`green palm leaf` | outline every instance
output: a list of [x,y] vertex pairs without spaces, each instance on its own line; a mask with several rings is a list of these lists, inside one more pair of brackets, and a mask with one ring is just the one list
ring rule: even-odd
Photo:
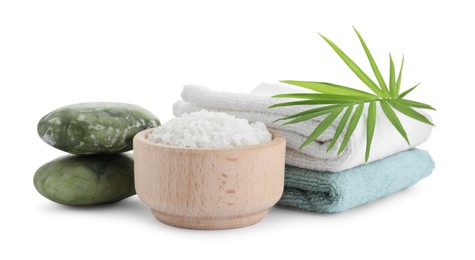
[[394,95],[391,96],[394,98],[396,98],[398,95],[400,91],[400,88],[402,76],[402,71],[404,63],[404,57],[403,55],[402,60],[399,73],[396,84],[396,89]]
[[407,90],[399,95],[398,94],[398,98],[402,98],[401,99],[405,97],[405,96],[411,92],[421,84],[419,83],[417,84],[413,87]]
[[398,102],[409,106],[412,107],[424,109],[437,110],[431,106],[427,104],[410,100],[404,99],[396,99]]
[[364,104],[359,104],[354,113],[350,121],[346,132],[343,140],[341,144],[339,149],[338,154],[340,154],[343,152],[347,145],[350,138],[357,126],[359,122],[359,120],[362,114],[364,106]]
[[280,94],[272,96],[274,98],[297,98],[301,99],[320,100],[346,100],[351,102],[366,101],[375,100],[375,98],[370,98],[358,96],[340,95],[330,94],[308,93],[286,93],[284,94]]
[[397,110],[402,113],[414,119],[427,124],[434,126],[434,124],[428,119],[423,115],[415,110],[409,106],[399,102],[396,100],[388,100],[388,103]]
[[371,145],[372,143],[375,128],[376,122],[376,105],[373,101],[369,103],[367,121],[367,135],[366,146],[365,161],[367,162],[369,158]]
[[282,107],[289,106],[308,105],[313,105],[332,104],[339,104],[354,103],[352,102],[348,102],[348,100],[334,101],[336,100],[303,100],[299,101],[295,101],[279,103],[274,104],[268,107],[269,108]]
[[335,110],[328,116],[322,121],[320,123],[315,129],[309,136],[302,144],[299,149],[301,149],[306,146],[313,142],[316,139],[332,124],[344,108],[340,108]]
[[381,100],[380,103],[382,109],[385,114],[389,120],[396,129],[399,132],[409,145],[410,145],[409,138],[408,140],[407,134],[399,119],[389,104],[385,100]]
[[281,81],[281,82],[297,86],[325,94],[347,95],[350,96],[358,96],[370,98],[379,98],[376,95],[363,91],[335,84],[323,82],[311,82],[303,81],[285,80]]
[[359,32],[353,26],[353,28],[357,35],[360,41],[367,56],[373,71],[384,94],[387,97],[389,97],[389,93],[387,87],[383,78],[376,63],[375,62],[365,42]]
[[337,141],[337,140],[343,131],[344,127],[345,127],[348,120],[350,116],[353,109],[353,105],[349,105],[347,109],[340,122],[330,143],[326,151],[328,152],[333,148]]
[[390,77],[389,82],[391,95],[393,98],[396,94],[397,93],[396,88],[395,71],[394,62],[393,62],[391,54],[389,54],[390,60]]
[[286,120],[306,115],[323,111],[328,111],[333,110],[336,108],[343,107],[347,105],[342,105],[338,104],[340,105],[334,105],[324,106],[313,109],[311,109],[298,113],[288,116],[281,118],[273,122],[284,120]]
[[348,66],[362,82],[366,84],[374,93],[381,97],[385,97],[384,96],[383,92],[379,88],[352,60],[335,44],[330,40],[324,36],[320,34],[320,35],[334,50]]
[[283,124],[286,125],[293,124],[308,120],[320,116],[330,113],[338,109],[339,108],[334,108],[332,109],[324,110],[317,112],[310,113],[296,117],[292,120],[285,123]]
[[[346,127],[346,131],[337,154],[342,153],[346,147],[360,120],[366,103],[368,103],[366,126],[366,146],[365,161],[369,159],[376,123],[376,102],[379,102],[384,114],[409,145],[409,139],[405,130],[393,108],[408,117],[430,125],[434,125],[428,118],[413,108],[429,109],[436,110],[431,105],[404,98],[420,85],[418,84],[400,94],[402,71],[404,64],[404,55],[402,60],[397,78],[394,64],[391,54],[389,58],[390,65],[388,86],[386,84],[376,63],[368,47],[359,32],[354,28],[368,59],[379,86],[366,74],[334,43],[324,36],[320,35],[363,83],[369,87],[374,94],[352,88],[325,82],[318,82],[287,80],[281,82],[312,90],[318,93],[295,93],[274,95],[274,98],[291,98],[302,99],[298,101],[279,103],[269,106],[269,108],[290,106],[309,105],[315,105],[319,107],[284,117],[278,120],[290,120],[284,124],[293,124],[320,116],[327,115],[316,127],[302,144],[301,148],[309,144],[325,132],[328,128],[338,117],[345,108],[346,110],[338,124],[333,137],[326,151],[329,152],[335,145]],[[354,106],[358,107],[353,112]]]

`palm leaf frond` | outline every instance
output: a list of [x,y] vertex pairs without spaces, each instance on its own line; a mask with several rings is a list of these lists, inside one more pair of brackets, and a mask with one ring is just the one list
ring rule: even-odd
[[391,96],[395,96],[397,92],[396,88],[395,71],[394,63],[392,58],[391,54],[389,54],[390,60],[390,77],[389,81]]
[[320,34],[320,35],[334,50],[340,57],[362,82],[366,84],[374,93],[381,97],[385,97],[382,91],[367,75],[367,74],[362,71],[359,66],[355,63],[335,44],[330,40],[324,36]]
[[376,122],[376,106],[375,102],[371,101],[369,104],[368,110],[367,123],[367,137],[366,144],[365,161],[368,161],[370,153],[370,150],[373,138]]
[[435,110],[437,110],[431,106],[427,104],[410,100],[404,99],[396,99],[398,102],[409,106],[412,107],[424,109]]
[[417,84],[413,87],[409,89],[398,95],[398,98],[402,98],[401,99],[405,97],[408,94],[418,87],[421,84],[419,83]]
[[316,139],[332,124],[344,108],[340,108],[335,110],[323,120],[320,123],[304,142],[302,144],[299,149],[301,149],[306,146],[313,142]]
[[283,120],[287,120],[298,117],[306,115],[323,111],[329,111],[334,109],[337,108],[347,106],[345,105],[330,105],[328,106],[324,106],[313,109],[306,110],[302,112],[298,113],[288,116],[281,118],[273,122],[275,122]]
[[367,56],[373,71],[378,81],[380,88],[381,86],[382,91],[386,97],[389,97],[389,93],[385,82],[382,76],[376,63],[373,58],[371,53],[368,48],[364,40],[358,31],[353,26],[353,28],[357,35]]
[[421,122],[434,126],[434,124],[426,117],[409,106],[403,103],[398,102],[398,100],[388,100],[388,103],[394,108],[403,114]]
[[282,83],[285,83],[300,87],[307,89],[324,94],[348,95],[351,96],[360,96],[370,98],[379,98],[376,95],[363,91],[344,86],[325,82],[315,82],[303,81],[287,80],[283,80]]
[[343,152],[347,145],[350,138],[357,126],[359,122],[359,120],[362,114],[364,106],[364,104],[359,104],[350,120],[348,127],[343,140],[338,151],[338,154],[341,154]]
[[309,93],[286,93],[284,94],[280,94],[272,96],[274,98],[296,98],[300,99],[317,100],[331,100],[342,101],[346,100],[350,102],[367,101],[375,100],[375,98],[370,98],[358,96],[342,95],[329,94]]
[[299,116],[294,118],[294,119],[289,121],[283,124],[286,125],[293,124],[308,120],[320,116],[331,113],[332,112],[338,109],[338,106],[337,108],[322,110],[323,111],[314,112]]
[[347,107],[346,111],[341,120],[339,124],[336,129],[335,133],[326,151],[328,152],[333,148],[346,125],[349,118],[353,109],[353,105],[351,105]]
[[385,100],[381,100],[380,103],[382,109],[386,116],[395,128],[401,135],[406,141],[410,146],[410,142],[409,140],[406,132],[399,119],[396,114],[391,107]]
[[318,93],[291,93],[275,95],[274,98],[294,98],[302,100],[278,103],[270,106],[268,108],[305,105],[310,106],[314,105],[318,107],[281,118],[275,121],[289,120],[283,124],[293,124],[326,115],[302,144],[300,148],[307,146],[325,132],[345,110],[345,112],[339,121],[332,139],[326,150],[328,152],[336,145],[337,141],[346,129],[338,151],[339,155],[345,150],[361,118],[366,103],[368,103],[366,122],[366,144],[365,161],[369,160],[374,135],[376,127],[377,112],[376,108],[378,101],[385,116],[404,139],[410,145],[409,138],[394,109],[404,115],[429,125],[433,125],[432,121],[414,108],[436,110],[431,105],[404,98],[420,85],[418,84],[400,94],[404,59],[403,55],[397,78],[393,59],[389,53],[389,81],[387,86],[366,43],[360,33],[353,27],[365,52],[379,86],[351,59],[334,43],[324,36],[319,34],[331,47],[353,72],[373,93],[331,83],[306,81],[286,80],[281,82],[311,90]]
[[396,87],[394,95],[391,96],[394,98],[395,98],[399,95],[401,82],[402,76],[402,71],[404,63],[404,57],[403,55],[401,64],[398,77],[396,83]]
[[351,103],[353,102],[348,102],[348,100],[334,101],[336,100],[303,100],[299,101],[295,101],[279,103],[274,104],[268,107],[269,108],[281,107],[290,106],[309,105],[317,105],[332,104],[343,103],[343,104],[347,103]]

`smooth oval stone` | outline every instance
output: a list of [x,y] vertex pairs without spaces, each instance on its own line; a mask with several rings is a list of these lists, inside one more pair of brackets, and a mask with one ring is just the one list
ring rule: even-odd
[[113,154],[109,155],[91,155],[77,156],[71,155],[58,158],[41,166],[36,172],[34,178],[34,185],[38,192],[45,197],[55,202],[67,205],[91,205],[116,202],[135,194],[133,163],[133,159],[129,156],[125,154]]
[[66,106],[53,111],[45,116],[39,121],[37,129],[39,136],[47,143],[54,147],[69,153],[75,154],[118,153],[128,151],[132,149],[132,142],[134,135],[143,130],[159,126],[160,122],[158,118],[150,112],[138,106],[124,103],[115,103],[103,102],[101,103],[83,103]]

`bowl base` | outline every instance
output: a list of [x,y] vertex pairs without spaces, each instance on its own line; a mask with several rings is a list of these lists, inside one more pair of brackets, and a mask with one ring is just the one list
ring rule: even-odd
[[157,219],[161,222],[165,224],[177,227],[191,229],[208,230],[212,230],[231,229],[249,226],[257,223],[266,215],[268,210],[265,210],[254,214],[241,216],[219,217],[196,217],[198,216],[191,217],[171,215],[161,212],[152,209],[152,212]]

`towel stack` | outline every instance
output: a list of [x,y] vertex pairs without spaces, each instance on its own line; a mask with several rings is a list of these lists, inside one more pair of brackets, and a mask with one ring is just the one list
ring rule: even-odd
[[[202,86],[186,85],[182,92],[182,100],[176,102],[173,108],[175,116],[198,111],[202,109],[223,112],[253,121],[262,121],[269,127],[285,135],[287,139],[285,189],[279,205],[294,207],[314,212],[327,213],[340,212],[391,194],[411,186],[432,172],[434,164],[428,153],[419,149],[411,149],[390,123],[381,110],[377,111],[377,121],[370,160],[365,164],[366,132],[364,123],[360,122],[344,151],[339,156],[335,149],[327,153],[326,149],[331,141],[340,119],[338,119],[315,141],[300,151],[298,148],[324,117],[319,117],[292,125],[286,125],[274,121],[285,116],[300,112],[309,108],[304,106],[292,107],[280,107],[271,109],[267,107],[273,104],[290,100],[274,99],[270,97],[275,94],[302,92],[302,90],[277,84],[261,84],[249,94],[243,94],[214,91]],[[421,144],[429,138],[432,127],[401,115],[399,118],[404,126],[413,147]],[[338,147],[342,140],[342,135],[334,146]],[[360,120],[366,121],[364,113]]]

